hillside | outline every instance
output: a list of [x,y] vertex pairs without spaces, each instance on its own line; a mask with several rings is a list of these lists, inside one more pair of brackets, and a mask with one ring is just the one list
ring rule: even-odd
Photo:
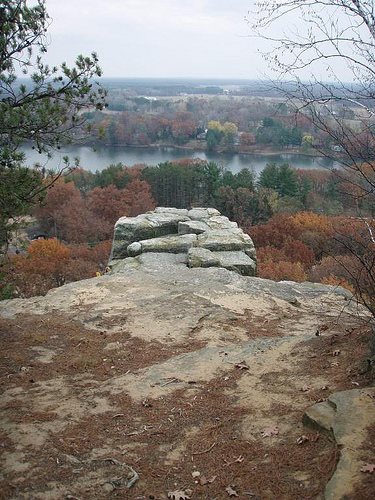
[[[370,332],[365,315],[344,289],[308,283],[276,282],[245,276],[220,268],[186,268],[174,254],[142,254],[136,264],[100,277],[69,284],[51,291],[45,296],[1,302],[0,310],[4,364],[2,372],[3,399],[1,420],[3,467],[1,499],[94,499],[117,498],[144,499],[223,499],[231,497],[259,499],[370,499],[374,486],[374,474],[360,469],[374,463],[374,390],[368,365]],[[330,432],[317,433],[325,427],[320,413],[309,407],[330,397]],[[302,416],[305,422],[316,428],[302,426]]]

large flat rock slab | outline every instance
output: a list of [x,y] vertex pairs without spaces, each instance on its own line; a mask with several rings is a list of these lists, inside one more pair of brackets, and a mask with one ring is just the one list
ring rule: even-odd
[[170,235],[162,237],[145,240],[141,240],[139,243],[141,247],[141,253],[146,253],[150,252],[157,253],[159,252],[164,253],[187,253],[189,249],[195,245],[197,238],[195,234],[185,234],[181,235]]
[[[53,289],[46,296],[0,302],[0,339],[4,362],[0,408],[0,431],[3,436],[1,482],[1,495],[10,500],[80,498],[157,498],[167,500],[170,492],[192,490],[191,499],[227,498],[229,484],[241,498],[276,498],[280,500],[321,498],[331,478],[332,441],[323,436],[314,441],[315,433],[302,428],[301,415],[312,402],[351,385],[346,366],[365,352],[365,345],[351,329],[363,333],[363,325],[357,326],[359,309],[346,290],[330,286],[288,282],[279,283],[239,274],[221,267],[188,268],[188,253],[145,252],[133,257],[118,260],[110,274]],[[353,396],[344,411],[363,427],[365,420],[350,407],[365,397],[365,389],[361,389],[361,396]],[[361,447],[362,440],[346,441],[343,433],[340,441],[346,449]],[[343,405],[341,398],[332,396],[331,413]],[[131,489],[126,488],[133,469],[139,476]],[[328,415],[322,425],[339,432]],[[306,433],[308,440],[300,445],[297,441]],[[332,349],[339,349],[341,355],[333,357]],[[364,384],[365,379],[355,376],[356,383]],[[368,464],[373,461],[368,450]]]

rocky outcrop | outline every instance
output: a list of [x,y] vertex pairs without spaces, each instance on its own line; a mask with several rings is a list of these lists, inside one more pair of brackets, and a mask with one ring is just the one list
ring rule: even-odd
[[[183,253],[145,251],[135,256],[116,260],[112,272],[51,290],[46,296],[0,302],[0,346],[4,361],[0,407],[0,431],[3,436],[1,482],[4,499],[92,498],[106,500],[114,487],[113,498],[154,498],[168,498],[164,472],[158,481],[154,471],[171,470],[174,489],[186,484],[196,490],[190,498],[228,498],[222,486],[232,484],[235,474],[240,499],[249,491],[250,479],[261,478],[251,489],[254,498],[289,500],[290,485],[294,488],[294,498],[320,498],[327,484],[326,500],[342,500],[369,478],[360,469],[374,462],[373,451],[360,449],[373,438],[365,430],[373,421],[374,392],[362,388],[348,393],[348,400],[333,392],[349,383],[345,364],[359,354],[352,328],[360,324],[362,347],[363,319],[355,316],[363,312],[346,289],[311,283],[278,282],[245,276],[217,266],[227,266],[226,257],[240,265],[246,251],[213,251],[193,246]],[[335,481],[322,476],[332,457],[330,444],[307,433],[311,440],[299,445],[302,429],[298,422],[305,411],[318,398],[328,397],[335,406],[330,405],[318,427],[327,429],[344,448]],[[208,485],[195,483],[192,470],[211,478],[220,472],[220,478]],[[121,478],[131,481],[128,466],[142,474],[130,493]],[[356,439],[346,439],[339,430],[353,432],[352,424],[361,431]],[[349,469],[342,468],[352,449],[359,451]],[[333,348],[341,350],[337,366],[329,366]],[[150,237],[129,244],[136,254]],[[267,480],[275,466],[283,472],[268,484]],[[277,461],[269,464],[270,448]],[[351,416],[346,428],[340,419]],[[187,233],[195,242],[201,235]],[[223,457],[228,457],[228,466],[222,467]],[[280,495],[279,477],[285,492]],[[266,434],[277,428],[279,434]]]
[[[154,211],[134,217],[122,217],[116,222],[111,258],[111,264],[118,268],[125,269],[127,265],[133,267],[137,264],[134,258],[141,262],[138,258],[141,254],[151,253],[160,254],[164,253],[181,254],[180,263],[189,267],[221,267],[238,273],[245,276],[254,276],[256,272],[256,252],[251,238],[240,229],[235,222],[231,221],[214,208],[195,208],[190,210],[158,207]],[[125,263],[118,267],[118,261],[125,259]]]

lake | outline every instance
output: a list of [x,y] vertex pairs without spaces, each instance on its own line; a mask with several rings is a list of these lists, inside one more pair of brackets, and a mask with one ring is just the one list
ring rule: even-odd
[[101,146],[94,151],[91,147],[75,146],[63,147],[49,162],[44,155],[40,155],[34,150],[27,146],[23,148],[29,165],[37,162],[49,168],[57,169],[63,166],[62,157],[67,155],[72,159],[76,157],[80,159],[80,167],[93,172],[102,170],[112,164],[122,163],[127,166],[131,166],[142,163],[149,165],[155,165],[159,163],[187,158],[199,158],[204,160],[213,161],[235,173],[246,167],[260,172],[268,162],[280,163],[288,162],[293,168],[310,169],[339,167],[338,163],[326,158],[301,155],[294,155],[286,153],[274,155],[264,154],[253,154],[219,153],[169,147],[147,147],[143,148],[119,146],[120,147]]

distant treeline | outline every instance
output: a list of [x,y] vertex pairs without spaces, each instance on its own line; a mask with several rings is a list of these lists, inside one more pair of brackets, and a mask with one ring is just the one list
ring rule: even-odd
[[[236,150],[241,151],[263,150],[269,148],[280,150],[292,147],[299,147],[302,152],[324,151],[331,154],[338,145],[323,128],[315,127],[308,113],[297,112],[289,105],[278,99],[199,95],[182,95],[178,97],[164,98],[147,94],[140,96],[126,89],[118,89],[110,92],[108,98],[108,109],[100,112],[89,112],[84,115],[89,125],[102,143],[109,145],[138,145],[145,146],[155,144],[183,145],[192,141],[199,141],[200,147],[211,150],[230,151]],[[360,119],[356,116],[355,109],[337,102],[332,111],[337,119],[344,119],[354,127],[363,145],[368,141],[368,125],[366,120]],[[228,127],[234,131],[233,138],[229,141],[214,137],[219,132],[226,134]],[[320,113],[324,114],[327,110],[323,106]],[[85,137],[86,129],[81,132]],[[191,142],[196,148],[197,142]]]
[[[43,204],[34,210],[35,223],[48,239],[30,243],[26,241],[20,245],[21,254],[12,256],[9,262],[3,264],[1,273],[0,298],[23,297],[46,293],[49,289],[71,281],[88,278],[105,269],[111,246],[114,224],[121,216],[135,216],[160,206],[186,208],[197,206],[211,206],[238,223],[254,240],[257,248],[258,276],[275,280],[316,281],[345,286],[352,290],[358,283],[355,272],[358,263],[352,253],[354,241],[356,252],[370,247],[368,227],[373,226],[374,210],[373,196],[364,198],[356,196],[361,179],[347,177],[344,183],[339,171],[317,170],[295,170],[286,163],[280,165],[268,163],[257,177],[253,171],[246,169],[234,174],[213,162],[186,159],[181,161],[162,163],[156,166],[143,165],[128,167],[121,164],[111,166],[95,173],[78,169],[65,178],[61,178],[48,190]],[[354,216],[360,204],[361,211],[371,216],[365,223]]]
[[[354,202],[353,191],[355,184],[344,183],[337,171],[293,169],[288,163],[277,165],[273,163],[267,164],[259,175],[246,168],[235,174],[213,162],[195,159],[165,162],[155,166],[142,165],[130,168],[121,164],[113,165],[99,172],[93,173],[83,170],[75,170],[65,181],[71,180],[86,198],[92,189],[98,190],[112,186],[119,190],[127,189],[134,178],[149,185],[150,193],[156,205],[183,208],[195,206],[213,206],[229,217],[244,225],[249,226],[267,221],[273,215],[279,213],[295,213],[302,210],[309,210],[320,214],[335,215],[346,213],[354,213],[358,200]],[[362,209],[368,212],[370,208],[363,202]]]
[[[171,78],[101,78],[101,84],[111,92],[121,90],[125,90],[139,96],[175,96],[183,94],[194,95],[198,94],[221,95],[226,92],[231,95],[242,96],[277,98],[285,97],[286,92],[293,93],[298,96],[298,85],[294,82],[284,82],[282,86],[279,81],[274,83],[269,81],[237,79],[193,79]],[[334,83],[326,84],[321,84],[314,82],[312,89],[317,97],[324,91],[327,92],[327,87],[337,95],[342,93],[341,85],[336,87]]]

